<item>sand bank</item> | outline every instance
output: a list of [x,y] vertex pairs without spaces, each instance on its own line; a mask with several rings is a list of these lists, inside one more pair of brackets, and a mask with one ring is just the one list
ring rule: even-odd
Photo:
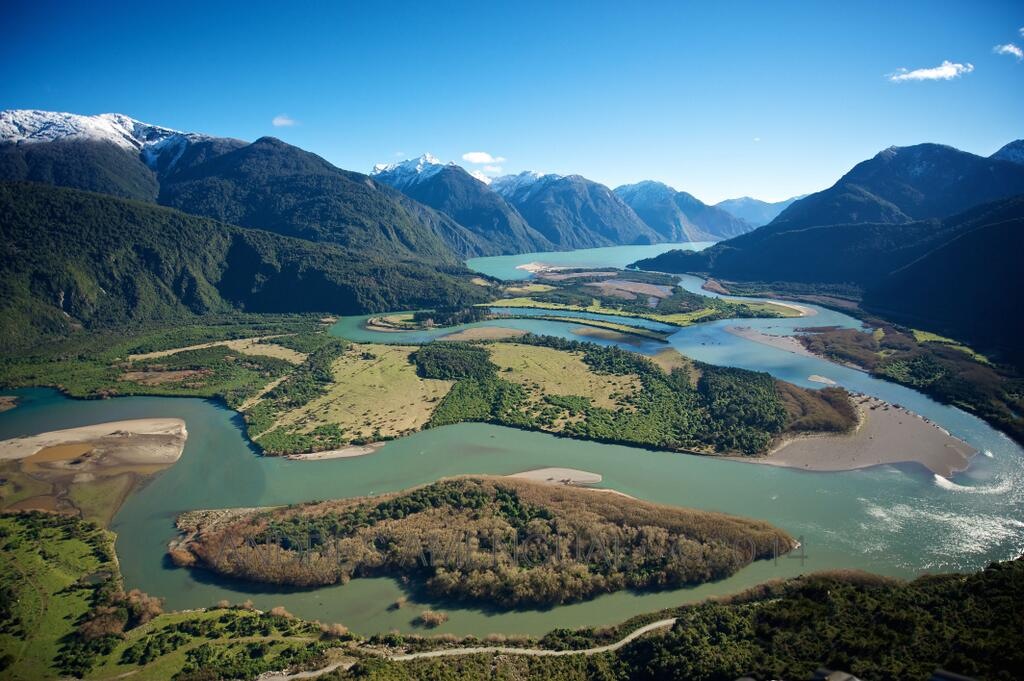
[[175,418],[149,418],[104,423],[44,433],[37,435],[0,441],[0,459],[26,459],[46,449],[71,444],[88,443],[93,451],[126,464],[148,464],[171,465],[180,458],[187,436],[185,421]]
[[742,326],[728,326],[723,329],[729,333],[746,339],[792,353],[809,357],[815,357],[796,337],[771,335],[750,327]]
[[125,499],[145,478],[174,464],[181,456],[187,437],[185,422],[175,418],[153,418],[104,423],[0,441],[0,460],[6,460],[5,484],[0,487],[0,508],[7,510],[42,510],[71,514],[107,525]]
[[17,398],[13,396],[0,396],[0,412],[6,411],[12,409],[16,407],[18,402]]
[[359,457],[371,454],[383,447],[385,443],[380,442],[364,445],[352,445],[337,449],[318,452],[289,454],[284,457],[291,460],[306,461],[310,461]]
[[842,435],[821,435],[791,438],[781,443],[766,456],[758,458],[735,458],[749,462],[818,471],[838,471],[859,469],[883,464],[916,463],[939,475],[946,477],[966,469],[976,450],[930,421],[905,409],[868,396],[854,395],[853,399],[861,414],[861,422],[853,433]]
[[513,474],[506,477],[527,479],[531,481],[570,485],[586,485],[600,483],[604,478],[599,474],[577,469],[556,467],[546,467]]
[[502,327],[476,327],[464,329],[441,337],[441,340],[452,341],[495,340],[517,337],[527,334],[527,330]]
[[809,381],[823,384],[833,386],[838,384],[833,380],[827,377],[815,374],[813,374],[808,377]]

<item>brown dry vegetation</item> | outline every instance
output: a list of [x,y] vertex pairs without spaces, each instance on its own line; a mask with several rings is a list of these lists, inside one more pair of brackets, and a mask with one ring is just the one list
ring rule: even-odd
[[389,575],[415,580],[434,596],[489,603],[507,607],[552,605],[628,588],[667,588],[725,578],[752,561],[792,549],[793,538],[767,523],[721,514],[655,504],[621,496],[507,478],[474,477],[441,481],[415,490],[372,498],[331,501],[251,513],[200,526],[184,544],[200,564],[219,573],[253,581],[304,586],[332,584],[360,576]]

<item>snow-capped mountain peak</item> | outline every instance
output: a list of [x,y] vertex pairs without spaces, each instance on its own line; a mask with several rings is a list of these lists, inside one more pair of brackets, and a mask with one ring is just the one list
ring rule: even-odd
[[504,197],[507,198],[517,193],[522,190],[528,190],[535,185],[542,181],[562,179],[562,176],[551,173],[542,173],[535,171],[525,171],[518,174],[501,176],[492,179],[490,185],[492,189]]
[[455,166],[455,163],[446,163],[429,153],[425,153],[419,157],[395,163],[383,164],[376,164],[371,171],[370,175],[378,178],[387,184],[400,189],[427,178],[435,174],[445,167]]
[[95,141],[112,143],[127,151],[139,153],[147,164],[154,167],[159,157],[166,152],[175,154],[170,164],[180,156],[188,142],[208,139],[205,135],[183,132],[142,122],[122,114],[110,113],[89,116],[70,113],[35,110],[0,110],[0,143],[27,144],[60,141]]

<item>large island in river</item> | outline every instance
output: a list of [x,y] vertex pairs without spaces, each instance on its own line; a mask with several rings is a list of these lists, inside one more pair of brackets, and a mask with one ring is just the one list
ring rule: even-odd
[[775,557],[796,547],[793,537],[765,522],[716,513],[654,504],[623,496],[517,478],[470,477],[445,480],[404,492],[376,497],[312,503],[277,509],[186,512],[177,521],[185,536],[171,545],[170,558],[180,565],[199,565],[225,575],[253,581],[308,587],[344,582],[353,577],[384,574],[410,580],[433,596],[504,607],[551,606],[624,589],[670,588],[725,578],[755,560]]

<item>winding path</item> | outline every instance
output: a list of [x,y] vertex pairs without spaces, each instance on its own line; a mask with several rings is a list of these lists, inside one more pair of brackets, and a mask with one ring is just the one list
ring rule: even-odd
[[[469,655],[474,654],[501,654],[535,656],[549,656],[590,655],[615,651],[636,639],[654,630],[670,627],[676,622],[676,618],[668,618],[651,623],[635,630],[618,641],[602,646],[576,650],[555,650],[493,646],[450,648],[403,654],[382,656],[387,660],[399,662],[419,659]],[[350,668],[354,662],[332,664],[321,669],[287,674],[272,672],[260,676],[259,681],[295,681],[314,678],[336,670]]]
[[604,646],[577,650],[555,650],[491,646],[442,649],[399,655],[391,655],[386,658],[393,661],[405,661],[423,658],[431,658],[486,653],[514,654],[519,655],[540,656],[590,655],[615,651],[636,639],[652,631],[672,626],[676,622],[676,618],[669,618],[651,623],[637,629],[618,641]]

